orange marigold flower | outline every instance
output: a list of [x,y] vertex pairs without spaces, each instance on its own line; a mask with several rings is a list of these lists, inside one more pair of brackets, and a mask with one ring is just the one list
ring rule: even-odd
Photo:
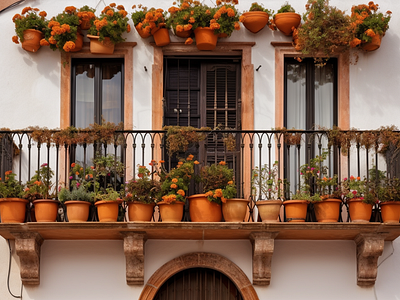
[[131,27],[130,24],[127,24],[127,32],[129,33],[131,31]]
[[179,32],[183,32],[184,30],[184,26],[180,25],[177,25],[176,27],[176,31]]
[[217,7],[218,6],[222,4],[221,0],[217,0],[216,3]]
[[227,11],[227,15],[230,17],[234,17],[235,16],[235,12],[232,8],[228,8]]
[[22,16],[19,14],[15,14],[12,19],[13,22],[15,22],[15,20],[20,19],[22,19]]
[[232,185],[233,183],[233,181],[228,181],[228,185]]
[[76,11],[76,7],[72,6],[68,6],[65,8],[65,12],[70,13],[68,14],[72,14]]
[[219,161],[219,165],[223,165],[222,166],[226,165],[226,162],[225,161],[221,161],[220,163]]
[[51,28],[54,26],[60,26],[60,23],[56,21],[53,21],[53,20],[49,22],[48,27]]
[[40,41],[40,45],[43,46],[49,46],[50,45],[48,41],[45,39],[41,39]]
[[22,10],[22,14],[24,14],[33,9],[30,7],[26,7]]
[[123,10],[119,10],[118,12],[124,19],[127,15],[127,11]]
[[235,22],[234,27],[235,30],[240,30],[240,24],[237,22]]
[[187,38],[185,42],[186,45],[191,45],[193,43],[193,39],[191,38]]
[[369,29],[365,31],[365,34],[369,36],[370,37],[371,37],[375,36],[375,32],[371,29]]
[[18,36],[13,36],[12,39],[13,42],[17,44],[19,44]]
[[110,6],[106,6],[102,11],[101,13],[105,13],[106,11],[110,10]]
[[114,15],[114,11],[110,9],[109,11],[108,9],[106,13],[107,15],[112,17]]
[[391,14],[393,13],[389,10],[385,13],[387,14]]
[[159,163],[161,164],[166,162],[164,160],[160,160]]
[[217,23],[213,23],[211,24],[210,22],[210,28],[214,30],[219,29],[220,29],[220,25]]
[[357,180],[360,181],[360,177],[357,177]]
[[358,45],[361,44],[361,40],[357,38],[354,38],[350,43],[350,47],[354,48]]
[[124,6],[122,5],[118,5],[117,8],[119,10],[125,10]]
[[195,155],[190,154],[187,158],[188,162],[189,161],[193,160],[194,156]]
[[52,35],[48,40],[49,43],[55,45],[57,42]]
[[194,164],[199,165],[197,164],[201,164],[197,161],[198,160],[194,161]]
[[67,32],[70,32],[70,25],[66,24],[62,24],[61,28]]
[[40,17],[45,18],[47,15],[48,14],[44,11],[41,11],[39,14]]
[[172,181],[173,183],[177,183],[178,181],[178,179],[177,178],[173,178]]
[[177,191],[177,194],[183,196],[185,196],[185,191],[181,189]]
[[5,174],[6,176],[12,174],[12,170],[8,170],[10,171],[6,171]]
[[[77,171],[74,173],[77,175],[81,174]],[[67,44],[67,43],[66,42],[66,44]]]
[[178,165],[183,165],[183,162],[181,160],[179,163],[178,161]]
[[170,185],[170,188],[175,189],[177,188],[177,185],[173,183],[173,184]]
[[238,4],[238,0],[232,0],[232,4],[237,5]]
[[116,19],[115,21],[114,19],[113,24],[116,25],[117,23]]
[[183,28],[186,32],[187,31],[191,30],[193,26],[191,24],[187,24],[183,26]]
[[216,21],[217,20],[221,17],[221,14],[218,12],[216,14],[215,13],[213,17]]
[[242,15],[239,17],[239,21],[243,23],[245,19],[245,17],[246,16]]
[[221,202],[226,203],[226,198],[225,197],[221,197]]
[[190,7],[190,6],[187,2],[183,2],[181,5],[181,10],[183,10]]
[[112,3],[108,6],[113,7],[117,6],[116,5],[116,3]]
[[206,11],[206,14],[209,14],[207,15],[211,14],[210,10],[208,8]]

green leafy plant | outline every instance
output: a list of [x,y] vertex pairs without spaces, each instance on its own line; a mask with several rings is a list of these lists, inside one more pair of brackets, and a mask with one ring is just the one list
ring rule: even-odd
[[361,199],[364,203],[371,204],[375,204],[377,200],[376,195],[375,189],[375,184],[373,181],[365,179],[361,180],[361,178],[352,176],[349,178],[344,178],[341,184],[342,192],[346,200],[353,199]]
[[156,180],[151,178],[151,173],[149,169],[144,166],[138,165],[138,171],[137,178],[134,178],[127,183],[126,182],[125,189],[126,194],[124,200],[128,202],[138,201],[142,203],[155,203],[158,195],[160,194],[161,189],[160,182]]
[[94,193],[92,192],[88,192],[85,186],[84,185],[80,185],[79,187],[74,186],[71,191],[69,188],[62,188],[59,193],[58,196],[58,200],[59,198],[60,202],[70,201],[74,200],[75,201],[79,201],[94,202]]
[[217,164],[213,164],[209,166],[205,166],[201,168],[200,173],[200,177],[199,181],[201,182],[203,187],[203,191],[207,197],[210,202],[215,202],[219,204],[226,202],[226,199],[230,199],[236,196],[237,191],[233,179],[233,170],[227,166],[225,161],[222,161]]
[[[199,163],[193,160],[194,156],[190,155],[185,159],[180,159],[176,168],[171,169],[168,173],[163,166],[163,161],[160,162],[160,167],[157,171],[161,184],[161,188],[160,197],[162,201],[169,204],[177,202],[186,202],[187,192],[189,188],[189,185],[194,173],[194,165]],[[152,165],[156,167],[156,164],[153,160]]]
[[270,167],[266,164],[261,167],[255,167],[252,172],[252,195],[260,199],[271,200],[282,200],[283,196],[283,187],[284,181],[279,178],[278,169],[278,161],[275,161],[273,165]]
[[295,9],[287,2],[285,2],[277,12],[278,13],[294,12],[295,12]]
[[21,41],[22,42],[24,41],[23,32],[28,29],[32,29],[37,30],[44,33],[46,29],[48,21],[46,19],[47,14],[45,11],[41,11],[37,8],[25,7],[20,14],[15,14],[12,19],[15,24],[15,28],[16,36],[12,37],[13,42],[17,44]]
[[40,44],[43,46],[49,46],[53,51],[58,50],[68,52],[75,49],[75,43],[77,39],[78,27],[80,24],[79,18],[77,14],[75,6],[67,6],[63,12],[54,17],[49,21],[48,26],[45,32],[45,37],[41,40]]
[[129,19],[127,16],[127,12],[122,5],[115,6],[117,4],[113,3],[104,8],[101,13],[99,17],[94,20],[93,25],[89,28],[88,33],[92,35],[99,36],[99,41],[104,41],[105,37],[109,37],[112,43],[116,44],[125,41],[125,38],[122,37],[123,33],[127,32],[129,33],[131,29],[128,23]]
[[[306,7],[306,11],[303,17],[304,22],[295,32],[298,38],[297,42],[295,46],[296,50],[300,51],[304,54],[313,56],[315,61],[323,65],[325,60],[329,59],[332,54],[338,51],[344,51],[350,47],[350,43],[353,39],[354,35],[354,31],[352,28],[350,16],[335,7],[329,5],[329,0],[308,0]],[[319,57],[321,53],[325,57],[323,58]]]
[[240,14],[234,5],[238,2],[230,1],[217,1],[216,4],[217,4],[216,11],[213,17],[216,21],[219,26],[220,27],[213,32],[216,34],[224,34],[230,36],[234,30],[240,30],[239,20]]
[[389,28],[388,24],[391,18],[391,13],[392,12],[388,11],[384,14],[378,11],[379,5],[374,3],[373,1],[369,1],[368,5],[364,4],[357,5],[352,7],[352,25],[355,29],[355,36],[351,43],[351,47],[355,47],[362,44],[362,43],[371,42],[373,37],[377,35],[383,36]]
[[268,15],[272,15],[274,12],[275,11],[265,8],[264,7],[262,3],[260,4],[257,2],[253,2],[250,7],[249,10],[250,11],[260,11],[268,13]]
[[35,175],[32,176],[31,180],[27,182],[26,187],[23,193],[23,198],[27,199],[31,201],[38,199],[51,199],[56,196],[52,191],[53,184],[52,179],[54,173],[48,165],[47,163],[43,163],[37,171],[36,169]]
[[21,198],[23,194],[23,187],[24,187],[21,183],[21,182],[16,179],[16,174],[10,170],[5,172],[5,175],[4,180],[0,180],[0,198]]
[[142,23],[145,18],[148,11],[148,8],[145,6],[141,4],[137,5],[139,6],[134,5],[133,4],[132,9],[137,9],[131,14],[131,18],[135,27],[139,25],[140,25],[140,28],[142,28]]

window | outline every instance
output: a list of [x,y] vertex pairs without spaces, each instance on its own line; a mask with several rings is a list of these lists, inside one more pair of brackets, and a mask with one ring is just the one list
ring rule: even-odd
[[[103,59],[72,59],[71,98],[71,125],[80,128],[85,128],[94,123],[102,124],[102,120],[117,124],[123,121],[124,109],[124,60],[119,58],[113,58]],[[93,156],[95,149],[91,146],[87,148],[86,159],[84,159],[84,153],[82,147],[78,147],[75,153],[76,155],[75,160],[81,162],[85,160],[87,164]]]
[[[204,127],[214,128],[220,126],[224,129],[236,129],[240,130],[240,58],[218,58],[165,58],[164,90],[164,124],[168,125],[191,126],[199,128]],[[202,156],[199,160],[206,160],[209,164],[218,161],[225,160],[229,163],[233,163],[234,158],[232,152],[228,158],[224,152],[224,146],[222,140],[213,140],[211,136],[207,143],[207,153],[197,153]],[[191,149],[192,154],[195,150]]]
[[[312,58],[306,58],[299,62],[293,58],[286,58],[284,67],[285,73],[285,86],[284,92],[285,104],[285,127],[289,129],[312,130],[316,130],[321,127],[330,128],[338,123],[337,78],[337,59],[332,58],[323,66],[317,66]],[[302,148],[307,149],[299,156],[296,147],[284,148],[288,152],[290,158],[286,162],[286,175],[291,184],[292,192],[298,189],[298,170],[295,172],[293,168],[303,164],[310,159],[319,154],[318,149],[317,142],[308,136],[303,142]],[[325,137],[322,141],[322,148],[327,149],[327,140]],[[333,162],[329,169],[333,170],[335,165]]]

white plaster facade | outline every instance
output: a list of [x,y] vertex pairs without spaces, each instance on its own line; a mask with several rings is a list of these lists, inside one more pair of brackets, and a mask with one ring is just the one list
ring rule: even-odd
[[[270,287],[255,286],[259,299],[324,299],[381,300],[400,299],[399,280],[397,272],[400,268],[400,242],[398,238],[392,243],[386,241],[384,252],[379,260],[378,275],[375,287],[363,288],[356,285],[356,249],[354,241],[316,241],[276,240],[272,266],[272,277]],[[26,6],[38,7],[47,11],[49,16],[56,14],[69,4],[79,7],[87,4],[100,10],[104,7],[104,1],[93,0],[81,1],[60,1],[39,0],[29,1],[0,13],[2,48],[0,54],[0,127],[19,129],[34,125],[56,128],[60,126],[60,75],[61,63],[60,54],[45,48],[34,54],[26,52],[11,41],[14,31],[12,17]],[[138,299],[143,286],[128,286],[125,281],[125,260],[121,241],[70,241],[46,240],[42,246],[41,285],[33,287],[24,287],[22,294],[23,299],[122,299]],[[362,129],[375,129],[381,126],[393,124],[399,126],[400,106],[398,102],[400,91],[400,62],[397,58],[400,52],[400,1],[382,0],[377,2],[383,12],[391,9],[393,13],[389,28],[379,50],[371,53],[361,53],[357,65],[350,65],[350,127]],[[243,28],[233,33],[228,42],[257,42],[252,49],[252,62],[255,67],[262,66],[259,70],[254,72],[254,92],[255,129],[268,129],[275,126],[275,80],[274,75],[275,51],[270,41],[291,41],[279,32],[273,32],[266,28],[255,35]],[[240,267],[252,281],[251,261],[253,256],[249,240],[204,241],[147,240],[145,247],[145,282],[161,265],[182,254],[201,251],[217,253],[226,257]],[[151,103],[151,85],[153,57],[153,48],[134,31],[127,36],[127,41],[138,43],[133,52],[133,123],[135,129],[151,129],[152,108]],[[0,237],[0,300],[15,299],[7,292],[8,256],[8,243]],[[19,295],[21,286],[18,267],[19,258],[13,252],[10,285],[13,294]],[[349,11],[352,5],[363,1],[331,0],[330,4]],[[160,0],[147,0],[145,5],[168,8],[172,1]],[[292,0],[292,4],[298,12],[304,12],[305,0]],[[284,1],[270,0],[264,6],[277,10]],[[141,2],[124,0],[117,3],[125,6],[129,13],[132,5]],[[251,5],[252,0],[241,0],[238,9],[245,10]],[[295,284],[291,288],[288,283]],[[146,65],[148,72],[144,71]]]

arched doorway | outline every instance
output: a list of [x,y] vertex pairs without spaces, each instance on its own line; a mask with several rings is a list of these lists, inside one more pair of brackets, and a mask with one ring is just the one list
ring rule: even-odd
[[209,300],[213,299],[218,300],[244,300],[240,292],[232,281],[225,275],[218,271],[207,268],[192,268],[190,269],[184,270],[176,274],[170,278],[161,286],[153,300]]
[[154,300],[157,293],[166,281],[178,273],[187,269],[200,268],[205,268],[214,270],[220,272],[230,279],[240,293],[243,300],[259,300],[256,292],[250,281],[244,272],[233,262],[221,255],[212,253],[197,252],[195,253],[191,253],[180,256],[168,262],[162,266],[149,278],[138,300]]

